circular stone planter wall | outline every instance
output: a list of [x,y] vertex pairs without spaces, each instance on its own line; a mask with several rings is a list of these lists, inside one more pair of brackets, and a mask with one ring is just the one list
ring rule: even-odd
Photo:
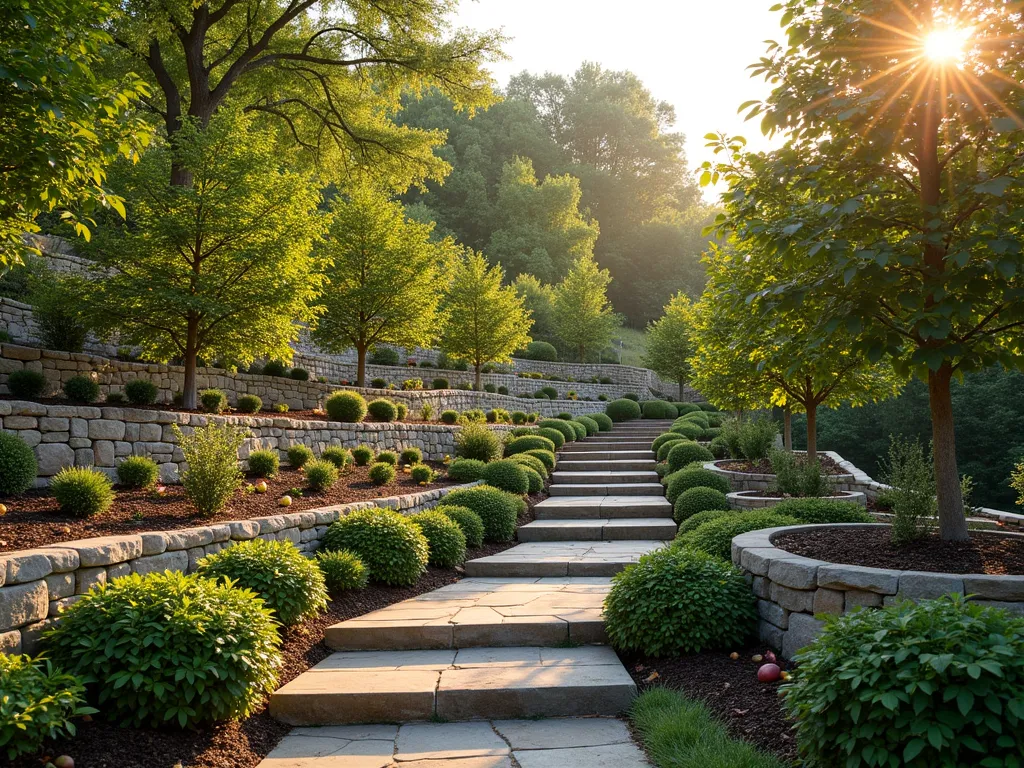
[[808,529],[877,527],[875,523],[793,526],[765,529],[736,536],[732,542],[732,561],[747,574],[758,600],[759,634],[762,641],[780,650],[787,659],[813,641],[822,628],[821,614],[841,614],[856,608],[890,605],[900,600],[934,599],[952,593],[971,595],[974,601],[1024,614],[1024,576],[943,573],[886,569],[826,562],[789,553],[773,545],[774,538],[783,533]]
[[[771,489],[776,479],[775,474],[766,474],[739,472],[723,469],[720,465],[735,460],[731,459],[725,459],[706,463],[704,467],[727,478],[735,491],[763,491]],[[853,487],[855,480],[854,475],[850,474],[828,475],[836,491],[852,491],[857,490]]]
[[[800,500],[796,497],[778,497],[761,495],[761,491],[735,491],[726,495],[731,508],[739,510],[748,510],[761,509],[773,506],[785,501]],[[852,502],[866,507],[867,498],[864,493],[857,491],[843,491],[835,495],[815,498],[822,500]]]

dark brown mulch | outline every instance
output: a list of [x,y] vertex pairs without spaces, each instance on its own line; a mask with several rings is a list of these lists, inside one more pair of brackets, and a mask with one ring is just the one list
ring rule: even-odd
[[775,545],[789,552],[834,563],[893,569],[964,574],[1024,575],[1024,537],[992,533],[974,533],[968,542],[945,542],[932,532],[906,546],[896,547],[890,541],[890,527],[871,528],[810,530],[783,534],[775,539]]
[[[757,461],[741,460],[733,460],[717,463],[718,467],[728,471],[758,474],[775,475],[769,459],[761,459]],[[832,475],[850,474],[847,470],[843,469],[835,460],[825,454],[818,454],[818,460],[823,474]]]
[[[374,485],[368,480],[368,467],[353,467],[342,473],[337,483],[329,490],[318,493],[303,491],[305,480],[301,471],[283,468],[277,476],[268,480],[268,490],[264,495],[245,490],[259,480],[250,477],[222,512],[210,518],[200,516],[186,498],[181,485],[167,485],[161,496],[154,490],[119,490],[111,508],[104,514],[85,520],[62,514],[52,494],[45,490],[35,490],[18,497],[0,498],[8,509],[7,515],[0,517],[0,551],[24,549],[46,544],[107,535],[120,535],[159,530],[168,530],[207,525],[220,521],[235,520],[294,512],[331,505],[413,493],[453,485],[444,475],[442,464],[430,463],[442,476],[429,486],[420,486],[401,470],[395,481],[385,486]],[[288,507],[278,506],[280,496],[290,494],[294,502]]]
[[[762,683],[757,680],[757,670],[764,662],[753,662],[752,655],[766,653],[765,647],[749,646],[736,649],[740,657],[733,661],[726,652],[708,652],[672,658],[660,658],[623,656],[622,660],[641,691],[654,687],[662,686],[679,691],[689,698],[701,700],[724,722],[732,736],[749,742],[787,761],[794,761],[797,756],[795,737],[790,730],[791,726],[784,713],[778,692],[780,683]],[[791,669],[790,663],[780,658],[777,663],[785,670]]]

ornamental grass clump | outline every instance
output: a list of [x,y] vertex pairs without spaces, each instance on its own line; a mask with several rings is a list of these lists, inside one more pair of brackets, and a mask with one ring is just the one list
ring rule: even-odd
[[484,525],[480,515],[466,507],[443,504],[433,508],[433,510],[444,514],[455,522],[459,526],[466,538],[467,546],[471,548],[477,548],[482,546],[484,538]]
[[115,496],[111,482],[106,475],[95,469],[84,467],[66,467],[51,478],[50,490],[57,502],[62,513],[79,518],[86,518],[101,514],[107,511],[113,503]]
[[347,550],[358,556],[369,570],[370,580],[394,586],[407,586],[413,584],[426,569],[429,557],[428,543],[420,529],[407,517],[391,510],[376,508],[351,512],[329,527],[321,542],[321,549],[325,551]]
[[172,424],[172,429],[189,468],[182,473],[181,481],[186,495],[202,516],[212,516],[222,510],[242,482],[243,474],[238,461],[238,452],[248,433],[244,430],[229,424],[210,424],[205,427],[197,427],[188,435],[183,434],[177,424]]
[[410,516],[410,520],[418,527],[427,540],[429,551],[429,564],[438,567],[453,567],[464,562],[466,556],[467,538],[458,523],[440,511],[428,510]]
[[317,552],[315,561],[322,573],[328,591],[332,593],[348,590],[356,590],[365,588],[368,584],[369,576],[368,570],[360,558],[355,554],[346,550],[322,551]]
[[327,594],[323,576],[313,561],[302,555],[292,542],[284,540],[266,540],[258,538],[240,542],[219,552],[206,556],[199,561],[197,575],[201,577],[228,580],[238,587],[251,590],[264,600],[265,606],[273,611],[278,621],[286,625],[293,625],[326,609],[327,605]]

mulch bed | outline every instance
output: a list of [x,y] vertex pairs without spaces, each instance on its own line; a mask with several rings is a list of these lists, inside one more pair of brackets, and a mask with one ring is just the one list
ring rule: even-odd
[[[717,464],[720,469],[733,472],[774,475],[774,471],[768,459],[761,459],[757,461],[737,460],[724,461]],[[818,454],[818,460],[823,474],[830,475],[840,475],[849,474],[848,470],[843,469],[833,458],[823,454]]]
[[[393,483],[383,486],[374,485],[368,478],[368,467],[353,467],[342,473],[337,483],[329,490],[317,493],[303,491],[305,480],[301,471],[283,467],[277,476],[268,480],[268,491],[262,495],[245,490],[259,479],[250,477],[222,512],[212,517],[201,517],[185,496],[181,485],[166,485],[162,496],[153,490],[119,490],[111,508],[103,515],[84,520],[62,514],[53,496],[45,489],[34,490],[18,497],[0,498],[8,508],[7,514],[0,518],[0,552],[30,548],[41,545],[101,536],[168,530],[207,525],[218,522],[289,513],[338,504],[414,493],[455,484],[444,476],[443,464],[427,462],[441,473],[441,478],[428,486],[420,486],[401,470]],[[278,506],[278,500],[285,494],[292,495],[293,503],[287,507]]]
[[934,532],[902,547],[895,547],[890,541],[890,528],[872,528],[811,530],[784,534],[775,538],[775,545],[788,552],[834,563],[893,569],[965,574],[1024,575],[1024,537],[990,533],[976,533],[966,542],[942,541]]
[[[763,684],[757,680],[757,670],[764,662],[753,662],[752,655],[767,653],[764,646],[751,646],[736,649],[740,657],[733,661],[726,652],[707,652],[672,658],[657,658],[638,656],[622,656],[622,661],[641,691],[660,686],[680,691],[689,698],[702,700],[726,726],[732,736],[749,742],[787,762],[793,761],[797,758],[796,742],[778,694],[780,682]],[[793,668],[788,662],[780,658],[777,663],[785,670]]]

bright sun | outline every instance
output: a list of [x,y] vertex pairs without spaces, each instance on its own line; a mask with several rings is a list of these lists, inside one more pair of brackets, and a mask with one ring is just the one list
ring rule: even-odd
[[935,29],[924,38],[924,53],[930,59],[937,62],[953,62],[963,60],[965,49],[970,33],[969,29],[949,27]]

